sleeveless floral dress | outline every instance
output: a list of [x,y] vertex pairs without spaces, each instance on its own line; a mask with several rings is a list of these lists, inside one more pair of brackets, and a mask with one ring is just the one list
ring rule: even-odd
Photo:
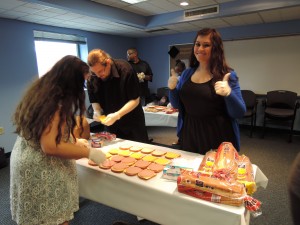
[[65,159],[52,156],[47,156],[42,150],[40,144],[31,145],[23,138],[18,136],[12,151],[10,161],[10,195],[12,219],[16,221],[20,225],[53,225],[61,224],[74,218],[73,213],[79,209],[79,196],[77,174],[75,160]]

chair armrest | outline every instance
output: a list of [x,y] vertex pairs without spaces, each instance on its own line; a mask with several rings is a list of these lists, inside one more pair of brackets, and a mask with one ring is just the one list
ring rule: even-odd
[[296,100],[295,105],[295,109],[298,109],[300,106],[299,100]]
[[268,99],[263,99],[262,101],[262,105],[265,109],[266,108],[267,100]]
[[299,101],[297,100],[295,101],[294,114],[294,118],[296,115],[297,111],[299,107]]
[[255,101],[255,103],[252,109],[252,113],[256,113],[257,109],[258,102],[259,102],[257,98]]

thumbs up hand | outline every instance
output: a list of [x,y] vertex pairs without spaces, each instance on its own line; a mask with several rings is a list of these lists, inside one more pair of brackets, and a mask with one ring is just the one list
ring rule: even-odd
[[223,81],[218,81],[216,82],[214,87],[216,92],[216,94],[223,96],[229,96],[231,92],[231,89],[228,83],[228,81],[230,77],[230,73],[228,73],[224,76]]
[[172,70],[171,68],[171,75],[168,81],[168,86],[170,90],[171,90],[175,89],[178,81],[178,75],[173,68]]

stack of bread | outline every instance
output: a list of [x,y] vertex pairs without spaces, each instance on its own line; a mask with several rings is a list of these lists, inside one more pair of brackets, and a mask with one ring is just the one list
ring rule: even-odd
[[[182,170],[180,175],[177,180],[178,191],[201,199],[213,202],[236,206],[240,206],[244,204],[249,210],[258,211],[260,207],[260,202],[254,199],[250,196],[256,191],[256,186],[253,174],[252,165],[248,157],[244,155],[240,156],[231,143],[227,142],[223,142],[216,151],[212,150],[206,153],[199,167],[198,171],[194,171]],[[247,207],[250,203],[251,207]]]

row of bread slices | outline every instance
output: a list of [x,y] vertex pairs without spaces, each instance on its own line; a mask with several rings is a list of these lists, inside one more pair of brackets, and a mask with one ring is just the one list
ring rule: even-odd
[[[120,173],[124,172],[126,175],[130,176],[134,176],[136,175],[141,178],[147,180],[155,176],[164,169],[164,165],[153,162],[142,160],[136,160],[135,158],[129,157],[125,157],[117,155],[113,156],[109,159],[107,159],[102,163],[99,166],[102,169],[111,169],[111,171],[116,173]],[[98,166],[98,165],[93,162],[89,160],[87,164],[94,166]]]
[[173,152],[168,152],[145,147],[135,146],[126,145],[122,145],[117,148],[111,148],[108,152],[108,157],[109,155],[113,155],[130,156],[137,159],[143,158],[145,155],[149,155],[150,153],[153,157],[153,160],[150,160],[151,157],[149,157],[149,161],[153,161],[157,158],[154,157],[163,157],[164,155],[164,158],[171,159],[177,158],[181,156],[179,153]]
[[[149,179],[155,176],[155,175],[163,170],[165,165],[170,164],[172,159],[177,158],[181,156],[179,153],[162,151],[149,148],[143,148],[143,147],[128,145],[121,145],[117,148],[112,148],[106,153],[107,160],[100,164],[99,167],[103,169],[111,169],[111,171],[118,173],[124,173],[130,176],[139,175],[137,176],[143,179]],[[88,164],[93,166],[99,166],[93,162],[89,159]]]

